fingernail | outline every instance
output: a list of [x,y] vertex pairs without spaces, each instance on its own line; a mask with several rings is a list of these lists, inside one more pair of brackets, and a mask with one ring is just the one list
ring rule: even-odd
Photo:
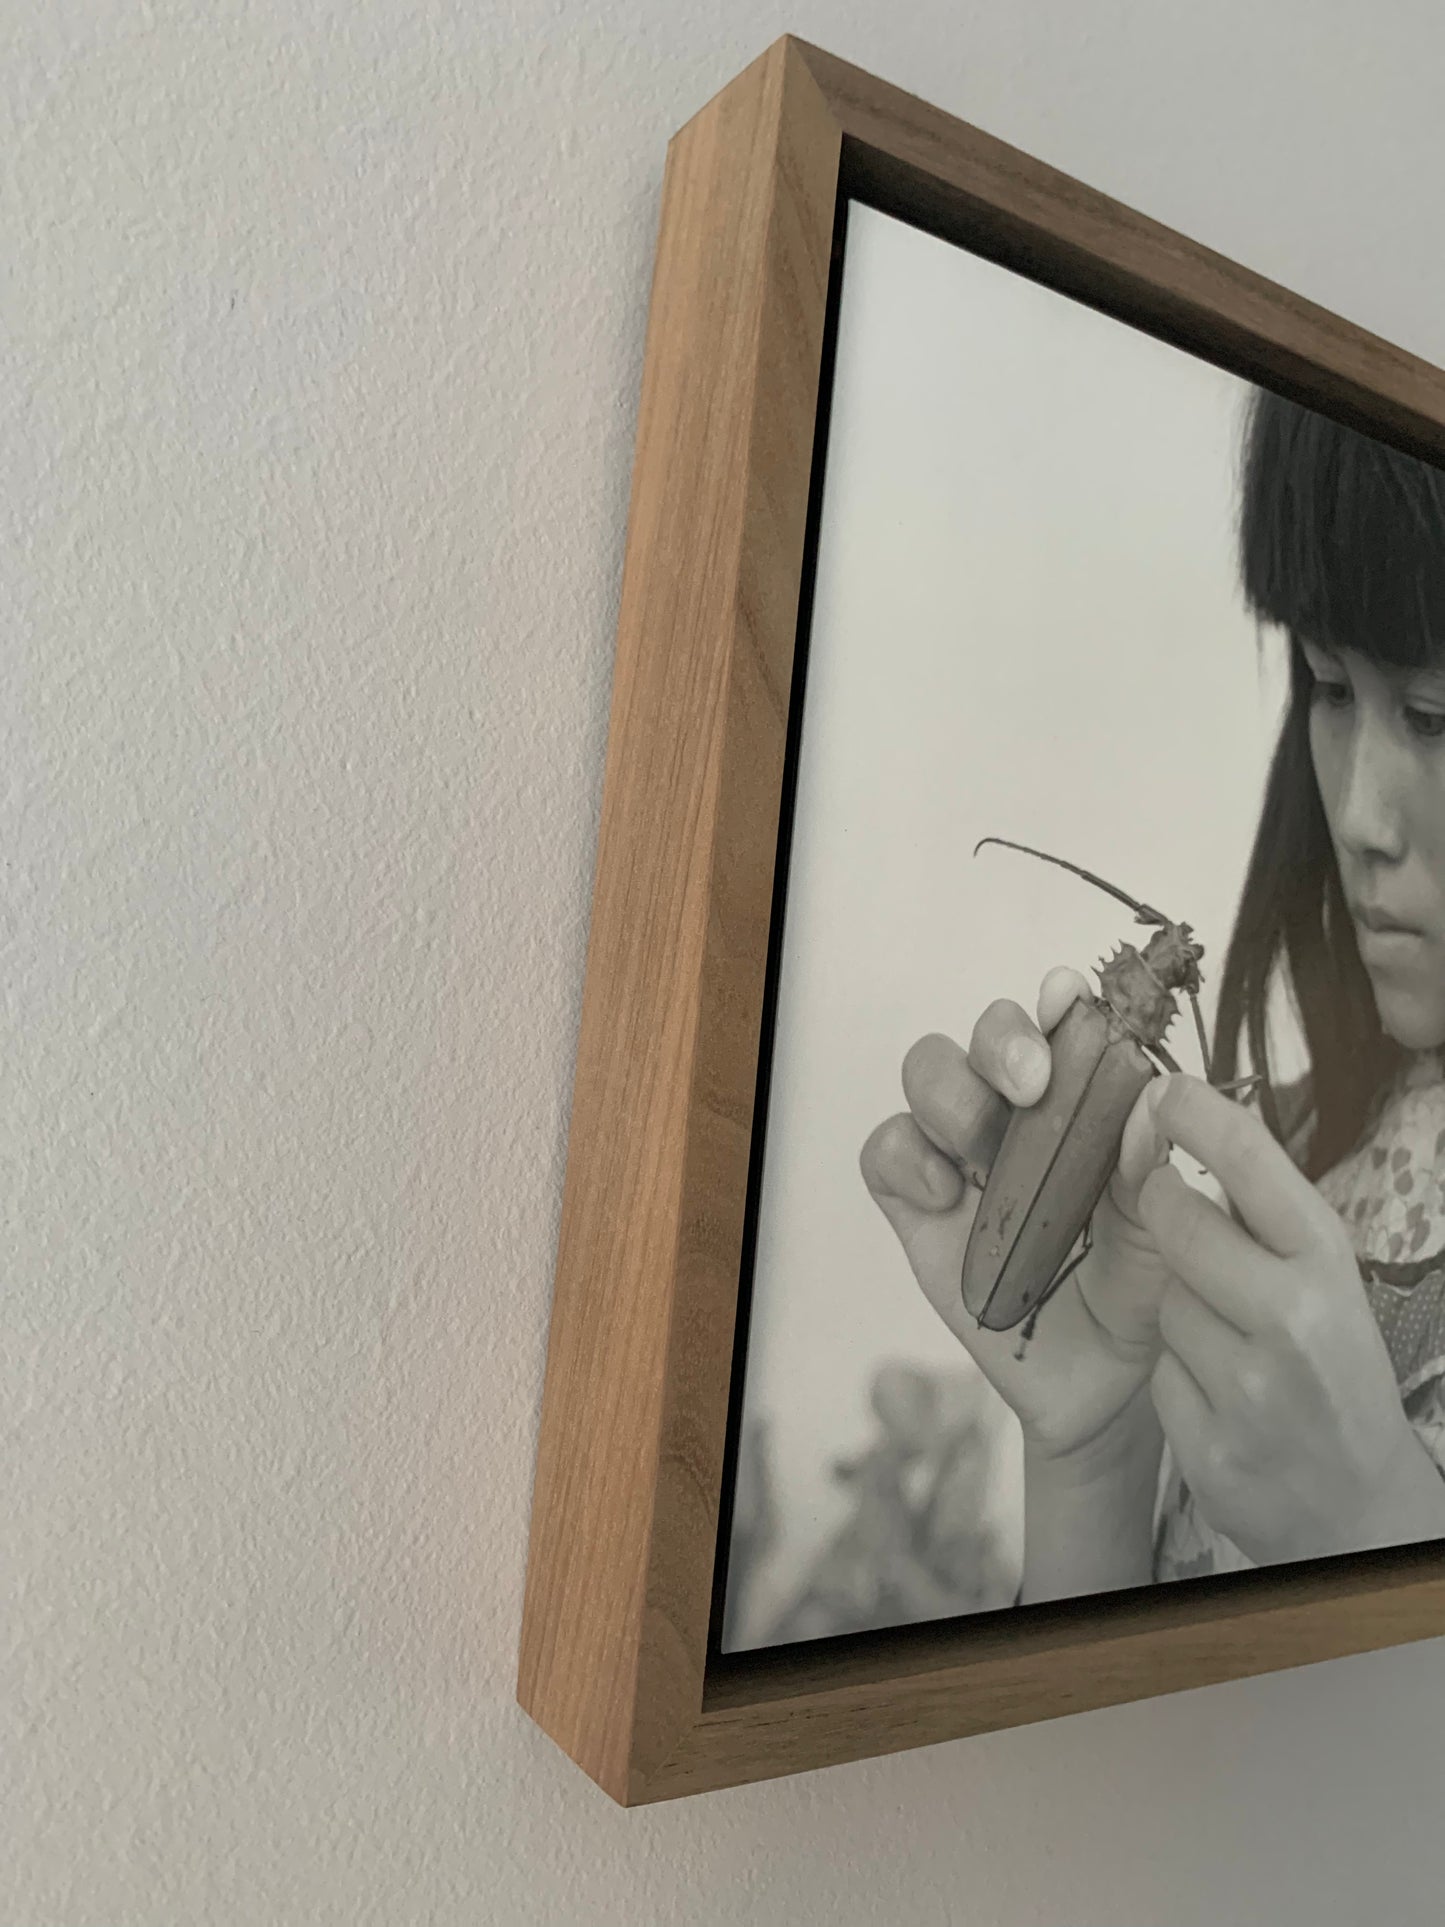
[[1026,1037],[1017,1037],[1008,1044],[1005,1053],[1005,1066],[1011,1080],[1019,1089],[1032,1089],[1048,1076],[1049,1060],[1046,1046]]

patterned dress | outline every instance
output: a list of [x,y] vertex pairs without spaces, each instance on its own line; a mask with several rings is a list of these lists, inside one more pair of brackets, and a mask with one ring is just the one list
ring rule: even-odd
[[[1445,1476],[1445,1063],[1437,1052],[1411,1058],[1358,1147],[1320,1180],[1317,1188],[1343,1219],[1352,1235],[1363,1288],[1390,1354],[1407,1417]],[[1187,1578],[1250,1568],[1254,1563],[1203,1518],[1166,1445],[1160,1478],[1154,1557],[1155,1579]]]

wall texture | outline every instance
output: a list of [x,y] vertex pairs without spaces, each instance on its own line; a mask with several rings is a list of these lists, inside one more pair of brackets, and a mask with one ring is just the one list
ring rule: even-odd
[[0,12],[3,632],[0,751],[4,1206],[0,1917],[10,1927],[418,1923],[956,1922],[1046,1927],[1434,1920],[1445,1869],[1439,1798],[1445,1647],[1436,1643],[625,1816],[579,1776],[514,1708],[512,1679],[645,309],[664,145],[675,127],[783,29],[817,40],[1435,360],[1445,360],[1445,256],[1437,246],[1445,24],[1434,0],[927,0],[909,9],[802,0],[793,8],[583,0],[13,0]]

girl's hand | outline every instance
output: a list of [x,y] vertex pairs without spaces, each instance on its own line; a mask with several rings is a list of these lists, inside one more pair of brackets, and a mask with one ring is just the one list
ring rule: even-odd
[[1138,1102],[1163,1136],[1197,1159],[1217,1178],[1243,1225],[1167,1165],[1150,1172],[1139,1193],[1136,1211],[1173,1275],[1159,1307],[1163,1347],[1151,1380],[1155,1407],[1184,1477],[1211,1523],[1258,1565],[1445,1535],[1445,1483],[1407,1420],[1390,1359],[1360,1281],[1355,1255],[1342,1223],[1256,1116],[1183,1073],[1152,1084]]
[[993,1332],[978,1327],[961,1300],[961,1264],[984,1180],[1014,1107],[1037,1103],[1048,1085],[1050,1062],[1046,1038],[1077,996],[1090,994],[1086,980],[1074,970],[1057,969],[1045,978],[1038,1002],[1038,1028],[1018,1004],[1000,999],[979,1017],[966,1052],[947,1036],[924,1037],[909,1050],[902,1068],[908,1111],[883,1122],[870,1136],[859,1159],[868,1188],[899,1238],[919,1283],[932,1305],[1020,1419],[1027,1449],[1037,1457],[1080,1462],[1103,1452],[1114,1421],[1143,1393],[1158,1353],[1157,1313],[1167,1278],[1157,1247],[1135,1217],[1140,1183],[1167,1150],[1146,1116],[1135,1112],[1114,1177],[1094,1214],[1092,1252],[1044,1307],[1024,1358],[1019,1359],[1019,1331]]

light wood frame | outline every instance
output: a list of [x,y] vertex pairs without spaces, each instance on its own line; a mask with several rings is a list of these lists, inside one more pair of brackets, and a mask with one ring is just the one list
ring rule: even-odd
[[741,1264],[796,638],[804,608],[836,214],[846,196],[865,200],[1425,458],[1445,462],[1445,373],[815,47],[785,36],[704,107],[669,143],[645,354],[593,907],[536,1479],[517,1696],[535,1720],[618,1803],[644,1803],[1445,1633],[1445,1547],[1411,1548],[723,1658],[709,1649]]

